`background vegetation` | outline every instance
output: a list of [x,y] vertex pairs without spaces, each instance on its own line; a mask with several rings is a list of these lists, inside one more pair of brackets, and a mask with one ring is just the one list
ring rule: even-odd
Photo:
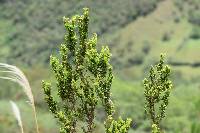
[[[157,63],[160,52],[167,53],[167,63],[172,67],[172,79],[174,86],[167,111],[168,118],[164,119],[161,126],[169,133],[186,133],[190,132],[194,133],[198,133],[197,129],[200,125],[199,118],[200,120],[200,51],[200,5],[199,0],[108,0],[97,0],[99,1],[86,0],[82,1],[78,0],[55,0],[57,1],[49,0],[0,0],[0,61],[18,66],[25,72],[31,84],[35,98],[35,102],[39,120],[39,124],[41,132],[45,132],[58,133],[57,124],[50,114],[44,101],[41,86],[41,79],[55,80],[49,71],[49,57],[51,53],[58,54],[58,48],[64,37],[64,28],[62,22],[62,17],[74,14],[79,14],[83,7],[89,7],[91,12],[90,17],[90,33],[96,32],[99,37],[99,44],[104,44],[108,45],[112,52],[111,62],[114,67],[115,76],[112,87],[112,96],[115,103],[118,115],[122,115],[123,118],[129,117],[133,119],[130,132],[139,133],[150,132],[150,125],[144,113],[144,100],[142,80],[147,74],[150,65]],[[34,120],[31,114],[31,109],[24,99],[26,99],[19,86],[4,80],[0,80],[1,87],[0,92],[0,132],[11,133],[18,131],[17,122],[13,118],[10,105],[8,104],[10,99],[16,101],[21,110],[22,120],[25,124],[25,132],[34,132]],[[100,106],[97,113],[101,116],[95,120],[100,123],[104,116],[102,108]],[[99,124],[96,129],[97,133],[102,132],[103,125]],[[96,45],[100,48],[102,46]]]

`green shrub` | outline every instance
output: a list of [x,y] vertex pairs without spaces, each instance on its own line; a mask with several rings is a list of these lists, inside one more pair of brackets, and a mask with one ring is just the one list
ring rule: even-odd
[[191,133],[199,133],[200,131],[200,124],[198,123],[192,123],[191,128]]
[[190,36],[190,38],[195,39],[200,39],[200,26],[194,26],[192,30],[192,32]]
[[169,79],[170,74],[170,70],[169,66],[166,65],[165,67],[164,62],[164,58],[163,54],[161,54],[159,63],[153,67],[154,66],[151,67],[149,77],[144,79],[144,89],[145,87],[144,93],[146,102],[145,103],[145,110],[147,114],[151,120],[153,124],[152,127],[153,133],[161,132],[160,131],[160,127],[161,121],[165,116],[165,111],[168,105],[169,98],[172,86],[172,82]]
[[171,35],[170,34],[172,33],[169,32],[167,32],[163,34],[162,39],[163,42],[169,41],[171,39]]
[[189,22],[191,22],[193,24],[200,26],[200,10],[198,9],[193,9],[189,11]]
[[65,37],[65,40],[63,44],[61,44],[60,51],[60,59],[51,55],[50,62],[51,66],[54,72],[57,81],[58,95],[61,100],[60,102],[57,102],[51,93],[51,84],[47,82],[43,81],[42,84],[45,96],[45,99],[48,105],[51,112],[53,113],[54,117],[58,119],[60,126],[60,133],[73,133],[77,132],[77,122],[80,121],[85,124],[84,125],[81,130],[86,133],[90,133],[94,132],[95,124],[94,120],[95,118],[95,111],[98,104],[102,103],[103,106],[106,113],[107,119],[105,123],[106,131],[108,133],[115,131],[119,131],[121,133],[125,133],[128,131],[130,124],[130,118],[125,121],[121,119],[115,121],[112,117],[114,111],[113,108],[113,104],[111,100],[111,92],[110,92],[113,76],[112,71],[112,67],[109,63],[110,55],[108,47],[103,47],[100,53],[98,53],[96,47],[97,40],[97,36],[95,33],[92,38],[88,40],[88,26],[89,22],[88,9],[84,9],[84,14],[80,16],[78,15],[74,16],[70,19],[64,17],[64,21],[65,27],[68,33]]

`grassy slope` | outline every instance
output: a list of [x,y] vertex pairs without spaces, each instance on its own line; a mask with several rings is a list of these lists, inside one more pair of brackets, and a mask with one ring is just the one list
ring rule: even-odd
[[[200,109],[199,101],[200,101],[199,95],[200,91],[200,84],[195,84],[191,85],[174,86],[170,100],[169,106],[167,110],[167,118],[163,121],[162,125],[166,132],[171,133],[177,132],[186,133],[190,132],[191,125],[195,122],[200,124],[198,121],[199,117]],[[114,80],[112,87],[112,92],[113,100],[115,104],[116,112],[116,116],[120,115],[124,118],[129,117],[133,119],[132,128],[130,132],[139,133],[146,133],[150,132],[150,126],[149,120],[145,119],[144,110],[144,102],[143,89],[142,82],[135,82],[127,81],[120,79],[116,77]],[[0,109],[0,128],[2,132],[13,132],[18,128],[12,115],[10,107],[8,101],[4,100],[0,100],[0,107],[5,107]],[[50,131],[54,133],[58,132],[56,124],[55,126],[55,121],[47,110],[37,108],[39,120],[40,127],[43,133]],[[26,131],[33,131],[34,127],[31,114],[32,114],[31,110],[28,104],[22,99],[19,101],[17,101],[22,114],[22,119],[25,125]],[[102,124],[101,123],[95,133],[99,133],[103,132]],[[99,111],[98,115],[102,115],[104,113]],[[5,128],[9,126],[9,131]],[[48,121],[48,123],[45,122]]]
[[[200,117],[199,115],[200,111],[199,99],[200,88],[199,84],[194,84],[192,85],[186,85],[174,86],[173,89],[170,99],[169,106],[167,110],[167,116],[164,120],[162,124],[163,128],[169,133],[179,132],[183,133],[189,133],[192,123],[196,122],[199,123],[198,120]],[[133,120],[133,125],[135,132],[139,132],[140,133],[145,131],[148,132],[150,126],[149,121],[144,119],[145,118],[144,113],[144,108],[143,87],[141,82],[134,82],[126,81],[118,79],[115,79],[113,85],[113,96],[115,100],[116,107],[120,109],[118,110],[119,114],[125,117],[131,117]]]
[[[189,23],[185,17],[181,16],[182,15],[174,4],[174,2],[170,0],[167,0],[160,3],[155,11],[148,15],[147,16],[138,18],[136,21],[131,23],[124,28],[120,30],[114,35],[115,37],[113,40],[114,44],[111,45],[111,49],[113,54],[113,58],[117,60],[115,63],[119,65],[123,65],[122,69],[122,73],[125,73],[126,76],[135,77],[142,75],[143,71],[146,71],[144,66],[152,64],[152,61],[156,60],[160,53],[167,53],[167,57],[169,61],[178,62],[191,63],[200,62],[199,54],[200,48],[200,40],[193,40],[189,38],[193,26]],[[200,73],[197,69],[200,68],[193,68],[189,66],[180,66],[174,68],[175,72],[179,72],[190,76],[193,75],[191,78],[198,77]],[[138,66],[130,65],[126,65],[129,61],[136,59],[141,59],[144,63]],[[142,51],[146,44],[150,50],[148,54],[144,53]],[[168,40],[163,41],[164,36],[167,36]],[[178,22],[175,20],[178,19]],[[143,69],[140,68],[143,67]]]
[[[57,48],[63,37],[63,32],[62,24],[58,23],[62,15],[69,15],[69,16],[75,12],[79,12],[81,7],[89,6],[93,12],[91,14],[91,25],[95,27],[90,31],[99,33],[101,42],[108,44],[110,44],[113,56],[113,64],[115,68],[119,68],[118,72],[126,76],[126,77],[140,79],[144,76],[143,73],[146,72],[146,67],[156,61],[161,52],[167,53],[167,58],[172,62],[195,63],[200,62],[199,55],[200,45],[200,39],[194,40],[189,38],[192,31],[192,26],[181,12],[177,8],[173,2],[177,0],[166,0],[157,4],[157,9],[149,14],[144,15],[138,15],[141,17],[135,17],[139,14],[143,13],[147,7],[150,9],[155,6],[155,1],[151,2],[143,0],[139,2],[134,0],[130,3],[127,2],[121,3],[120,0],[114,3],[109,2],[107,6],[112,7],[114,11],[111,12],[112,9],[104,7],[102,1],[96,2],[78,2],[77,6],[74,2],[64,2],[60,1],[56,2],[48,1],[48,4],[39,1],[31,2],[26,2],[27,6],[22,4],[22,2],[17,2],[17,4],[4,4],[0,9],[4,11],[8,10],[10,6],[14,10],[9,10],[8,13],[1,13],[0,17],[7,19],[0,21],[0,32],[3,36],[0,37],[1,55],[0,61],[17,64],[20,67],[22,63],[25,65],[36,65],[46,63],[48,62],[49,56],[53,50],[55,54]],[[180,75],[189,75],[181,78],[185,80],[189,80],[199,77],[200,73],[198,71],[199,68],[193,68],[189,66],[174,66],[174,72]],[[52,10],[56,4],[63,8],[56,8]],[[148,53],[144,53],[144,49],[149,49]],[[165,36],[169,39],[162,41]],[[19,9],[17,6],[23,6]],[[65,11],[69,8],[69,12]]]

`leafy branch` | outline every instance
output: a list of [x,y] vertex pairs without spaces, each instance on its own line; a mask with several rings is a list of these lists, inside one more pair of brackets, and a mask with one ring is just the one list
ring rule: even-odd
[[152,127],[155,132],[155,129],[158,130],[157,132],[161,130],[159,129],[161,121],[165,116],[166,115],[165,111],[167,107],[169,102],[169,98],[172,87],[172,83],[169,78],[171,70],[170,70],[169,66],[165,65],[164,64],[164,56],[165,55],[161,54],[159,63],[156,65],[151,67],[149,73],[150,73],[148,78],[145,78],[143,82],[144,84],[144,89],[145,87],[144,93],[146,102],[145,103],[145,110],[147,114],[150,118],[153,124],[153,126]]

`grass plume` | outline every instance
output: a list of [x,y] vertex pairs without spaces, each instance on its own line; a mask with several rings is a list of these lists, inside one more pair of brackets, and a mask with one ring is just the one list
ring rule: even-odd
[[0,76],[1,79],[7,79],[17,83],[23,88],[23,90],[28,98],[31,106],[33,110],[33,113],[35,121],[37,133],[39,133],[39,129],[37,119],[36,111],[35,106],[34,99],[33,95],[32,90],[28,81],[28,80],[25,75],[18,67],[11,65],[3,63],[0,63],[0,69],[3,69],[1,70],[0,71],[1,73],[5,73],[7,75],[5,76]]
[[14,115],[17,120],[19,126],[21,130],[21,133],[24,133],[23,126],[21,118],[20,111],[18,107],[15,102],[11,101],[10,102],[12,109]]

